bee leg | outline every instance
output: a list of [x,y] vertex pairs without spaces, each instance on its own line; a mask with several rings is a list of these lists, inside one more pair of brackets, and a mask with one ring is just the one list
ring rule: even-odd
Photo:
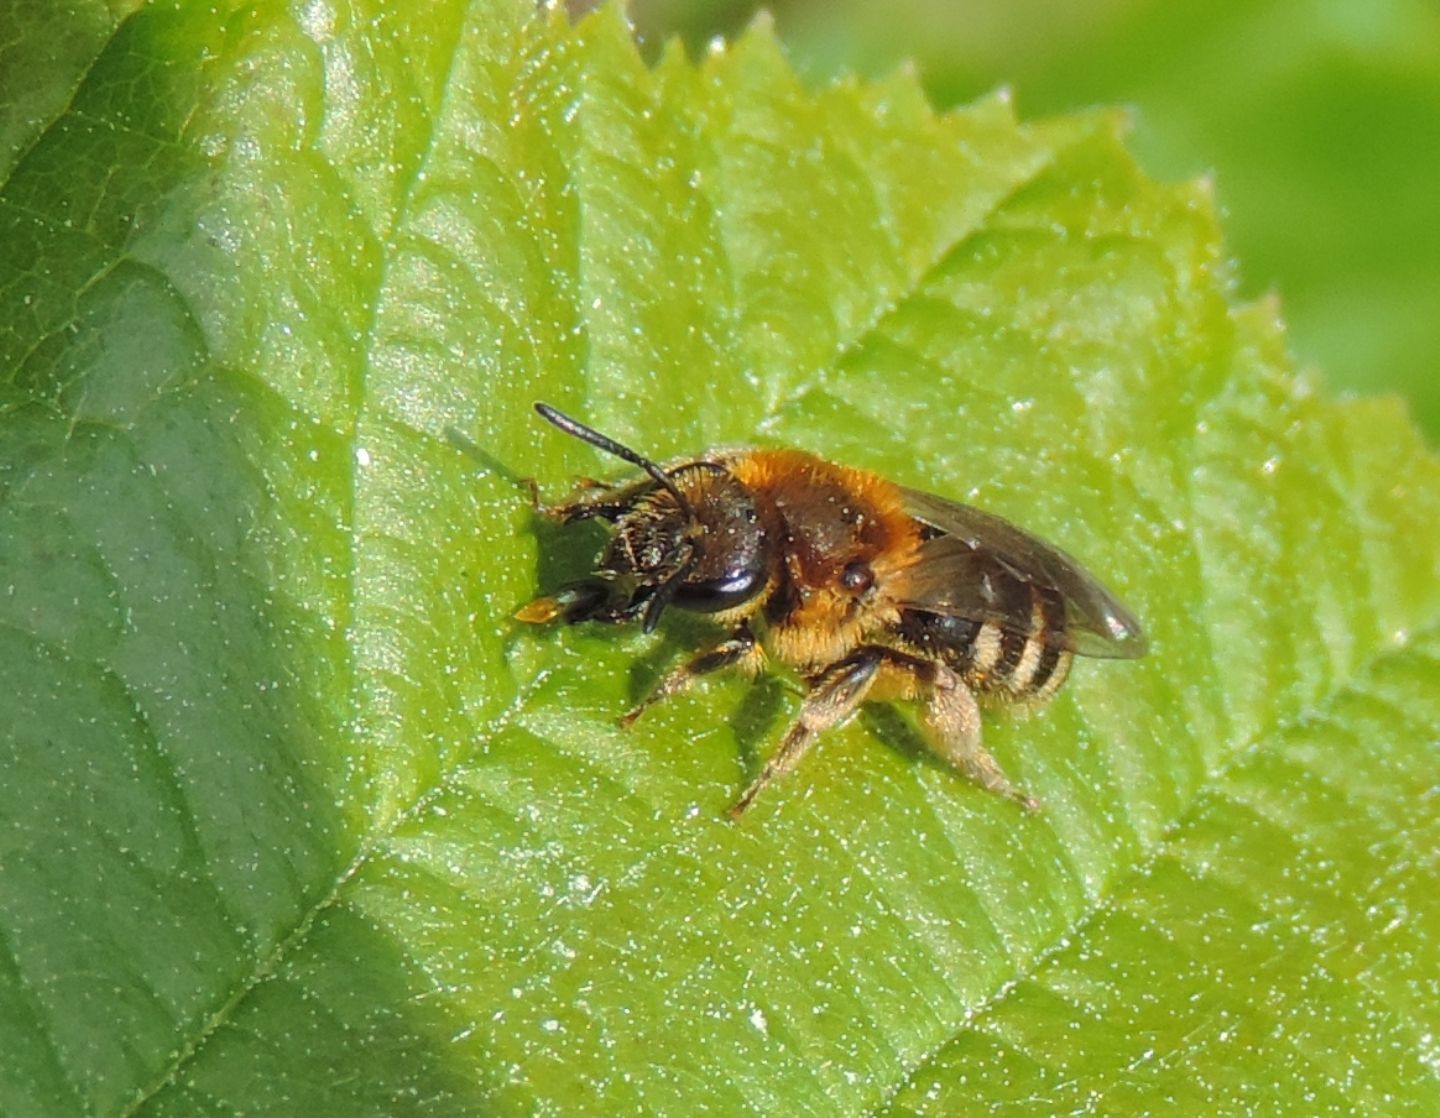
[[561,524],[568,524],[575,521],[599,518],[613,523],[634,507],[637,491],[636,485],[617,485],[581,475],[568,498],[554,505],[546,505],[541,502],[537,487],[530,481],[533,506],[536,513]]
[[538,514],[562,524],[567,524],[577,521],[599,518],[607,521],[614,522],[630,510],[629,502],[608,502],[604,500],[587,501],[582,499],[549,506],[537,504],[535,509]]
[[758,777],[727,812],[732,820],[739,818],[768,784],[795,769],[819,733],[843,721],[853,713],[865,699],[885,658],[886,649],[863,647],[854,653],[823,670],[813,682],[796,722],[789,729],[777,750],[762,768]]
[[932,751],[956,770],[983,787],[1016,801],[1029,810],[1038,810],[1038,802],[1013,785],[1005,775],[992,755],[983,747],[981,733],[981,714],[974,695],[957,674],[944,665],[925,663],[914,668],[920,705],[920,720]]
[[644,699],[618,720],[621,728],[628,728],[651,706],[662,700],[687,690],[697,677],[738,664],[757,671],[763,658],[763,651],[747,626],[742,625],[732,636],[715,647],[669,672]]

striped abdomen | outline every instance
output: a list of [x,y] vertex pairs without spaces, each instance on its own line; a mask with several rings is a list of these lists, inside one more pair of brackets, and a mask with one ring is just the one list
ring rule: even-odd
[[994,613],[980,620],[909,609],[902,612],[900,628],[901,639],[922,654],[936,657],[955,670],[971,689],[1037,699],[1049,697],[1064,681],[1073,655],[1067,647],[1064,604],[1057,594],[1023,581],[1006,579],[996,589]]

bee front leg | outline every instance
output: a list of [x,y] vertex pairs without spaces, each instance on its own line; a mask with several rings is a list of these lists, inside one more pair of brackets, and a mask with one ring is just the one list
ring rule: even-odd
[[763,650],[747,626],[742,625],[729,639],[669,672],[649,695],[619,719],[620,726],[627,729],[651,706],[662,700],[687,690],[697,677],[725,668],[738,665],[754,674],[763,665]]
[[913,666],[917,696],[920,701],[920,719],[928,744],[933,752],[953,768],[985,788],[1018,802],[1028,810],[1038,810],[1038,802],[1013,785],[982,743],[980,710],[973,694],[956,673],[943,665],[920,661]]
[[534,513],[562,524],[591,519],[600,519],[613,523],[632,509],[640,487],[633,484],[617,485],[582,476],[565,500],[552,505],[543,502],[534,479],[525,479]]
[[800,714],[771,758],[766,762],[757,778],[728,811],[731,820],[739,818],[768,784],[796,768],[818,734],[848,718],[864,701],[885,658],[885,649],[863,647],[820,672],[803,703]]
[[559,504],[546,506],[538,503],[534,507],[537,514],[562,524],[568,524],[578,521],[598,518],[613,523],[626,513],[630,507],[627,502],[610,501],[603,499],[589,500],[578,499]]

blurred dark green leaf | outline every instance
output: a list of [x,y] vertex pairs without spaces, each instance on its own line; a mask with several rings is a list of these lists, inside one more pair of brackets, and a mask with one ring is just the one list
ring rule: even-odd
[[[695,68],[676,53],[647,71],[613,10],[572,28],[526,5],[307,4],[222,10],[153,3],[128,16],[12,7],[13,34],[57,50],[53,79],[3,120],[13,153],[0,185],[0,1110],[15,1114],[798,1113],[1162,1110],[1198,1099],[1230,1112],[1434,1111],[1435,1086],[1440,578],[1440,469],[1395,407],[1327,401],[1291,371],[1274,304],[1235,304],[1207,186],[1158,186],[1138,171],[1108,112],[1017,125],[1003,99],[937,118],[909,78],[805,92],[762,29]],[[570,474],[607,468],[528,411],[541,395],[658,456],[749,440],[799,444],[998,510],[1072,549],[1138,608],[1155,640],[1145,662],[1087,664],[1043,715],[991,717],[986,734],[1008,771],[1046,805],[1032,818],[928,762],[901,716],[876,710],[838,734],[738,827],[720,817],[796,706],[785,684],[718,681],[622,734],[612,720],[701,631],[513,631],[514,606],[586,560],[593,538],[544,532],[527,512],[520,474],[561,492]]]

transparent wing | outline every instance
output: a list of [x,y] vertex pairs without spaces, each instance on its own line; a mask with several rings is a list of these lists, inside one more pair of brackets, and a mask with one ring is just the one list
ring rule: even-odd
[[[1020,590],[1028,601],[1028,586],[1036,586],[1057,596],[1065,606],[1067,648],[1085,655],[1114,658],[1134,658],[1145,654],[1148,640],[1134,615],[1069,555],[994,515],[917,490],[902,490],[909,515],[940,533],[923,544],[918,562],[908,570],[900,594],[903,606],[938,614],[1006,624],[1007,606]],[[1028,608],[1020,616],[1028,622]]]

